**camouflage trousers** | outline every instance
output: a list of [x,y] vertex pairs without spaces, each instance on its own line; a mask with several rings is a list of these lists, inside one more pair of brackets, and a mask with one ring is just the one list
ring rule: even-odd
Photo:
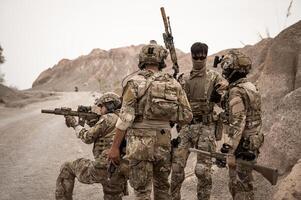
[[170,186],[168,179],[170,173],[171,163],[171,146],[170,142],[171,138],[170,129],[163,129],[159,130],[149,129],[129,129],[127,133],[127,158],[129,162],[130,169],[129,178],[130,185],[134,188],[135,200],[151,200],[151,192],[153,187],[154,195],[154,200],[169,200],[170,196],[169,192]]
[[[181,200],[181,187],[183,182],[185,178],[185,171],[184,171],[189,154],[188,148],[195,148],[206,151],[215,151],[216,149],[215,137],[214,133],[215,129],[215,124],[205,125],[201,124],[195,124],[184,126],[181,130],[179,136],[181,139],[179,146],[173,150],[172,166],[171,185],[171,195],[173,200]],[[197,188],[197,198],[200,200],[209,200],[212,186],[211,169],[212,164],[212,160],[197,154],[197,162],[195,168],[195,174],[198,179]]]
[[127,180],[125,176],[119,171],[113,174],[110,180],[108,180],[108,174],[106,165],[100,166],[100,163],[87,159],[81,158],[71,162],[67,162],[62,165],[59,175],[56,182],[56,187],[55,196],[56,200],[72,200],[72,196],[75,180],[76,177],[79,182],[86,184],[101,183],[103,187],[104,200],[121,200],[124,195],[124,191],[126,191],[127,184]]
[[229,190],[234,200],[254,200],[253,183],[252,185],[253,178],[252,173],[252,169],[244,167],[243,167],[239,165],[235,168],[229,168]]

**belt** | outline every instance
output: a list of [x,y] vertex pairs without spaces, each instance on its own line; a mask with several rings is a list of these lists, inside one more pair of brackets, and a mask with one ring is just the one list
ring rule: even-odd
[[197,124],[201,123],[205,124],[209,124],[214,121],[213,120],[212,114],[209,114],[207,115],[194,116],[191,122],[191,124]]
[[142,119],[144,120],[137,122],[133,121],[135,122],[133,123],[131,128],[146,129],[167,129],[171,128],[170,125],[171,124],[167,121],[151,120]]

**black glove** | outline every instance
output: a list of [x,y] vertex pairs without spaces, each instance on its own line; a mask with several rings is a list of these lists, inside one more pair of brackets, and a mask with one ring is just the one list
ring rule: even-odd
[[178,124],[177,123],[176,128],[177,132],[179,133],[182,127]]
[[217,167],[221,168],[225,168],[227,164],[226,160],[218,159],[216,159],[215,163],[217,166]]
[[181,142],[181,138],[180,137],[176,137],[178,138],[175,138],[171,140],[171,144],[173,148],[177,148]]
[[169,122],[171,128],[173,128],[176,123],[172,121]]
[[230,152],[228,151],[233,148],[228,144],[224,143],[222,146],[222,148],[220,150],[221,152],[226,154]]
[[92,127],[100,120],[98,119],[92,119],[90,120],[86,120],[86,124],[90,127]]
[[222,57],[216,56],[215,55],[213,66],[215,68],[217,68],[218,64],[221,63],[221,62],[224,57],[224,55],[220,56]]
[[211,94],[210,98],[210,102],[219,103],[221,100],[221,96],[217,91],[217,90],[220,86],[220,84],[217,84],[214,88]]
[[247,150],[245,151],[244,151],[236,153],[236,157],[241,159],[243,160],[252,161],[256,159],[256,155],[253,151]]

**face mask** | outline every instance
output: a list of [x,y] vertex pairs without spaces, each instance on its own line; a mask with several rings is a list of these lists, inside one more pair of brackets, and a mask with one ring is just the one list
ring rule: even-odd
[[192,59],[193,67],[193,69],[197,70],[201,70],[201,69],[205,68],[206,64],[206,60],[208,59],[198,60],[196,60]]

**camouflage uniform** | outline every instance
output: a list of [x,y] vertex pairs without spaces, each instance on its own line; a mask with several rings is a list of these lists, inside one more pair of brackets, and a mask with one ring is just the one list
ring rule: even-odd
[[[258,157],[260,147],[263,143],[264,137],[262,133],[260,132],[262,124],[261,117],[261,97],[256,86],[245,78],[240,78],[237,80],[230,83],[228,90],[224,98],[223,103],[225,110],[226,116],[228,116],[227,121],[227,132],[229,137],[226,143],[231,147],[229,153],[235,155],[236,159],[248,160],[250,162],[256,162],[256,158]],[[235,167],[229,167],[229,174],[230,178],[229,185],[229,189],[234,200],[243,200],[247,199],[250,200],[254,199],[252,179],[252,170],[238,165]],[[247,74],[251,67],[251,63],[250,59],[238,51],[230,51],[228,55],[225,56],[221,64],[223,69],[223,73],[228,69],[232,69],[232,76],[238,70]],[[230,79],[231,74],[229,72],[226,79]]]
[[[218,73],[212,70],[207,70],[204,66],[204,70],[192,70],[189,77],[184,78],[184,87],[193,112],[193,119],[191,124],[183,127],[179,134],[181,141],[178,148],[174,148],[172,165],[171,188],[172,199],[177,200],[181,200],[181,193],[180,193],[182,184],[185,178],[185,174],[184,170],[189,154],[188,148],[195,148],[207,151],[216,151],[216,146],[215,139],[216,141],[215,131],[216,113],[213,111],[214,103],[209,101],[210,100],[210,96],[214,88],[217,88],[220,93],[225,86],[226,88],[227,82]],[[208,158],[198,155],[195,169],[195,173],[198,179],[197,190],[197,195],[198,199],[210,199],[210,195],[212,186],[211,171],[212,162]]]
[[[170,173],[171,161],[171,135],[169,122],[170,120],[183,123],[187,123],[191,120],[192,116],[191,110],[186,96],[180,84],[168,74],[160,71],[156,72],[149,70],[143,69],[136,75],[129,80],[123,91],[123,102],[120,115],[116,127],[121,130],[127,130],[127,144],[126,157],[129,161],[130,165],[130,171],[129,178],[130,184],[134,189],[136,200],[151,200],[150,195],[153,187],[155,200],[165,200],[170,199],[168,177]],[[158,47],[154,47],[150,45],[146,45],[142,50],[148,52],[152,55],[156,52]],[[157,102],[162,103],[161,105],[168,107],[168,109],[159,109]],[[169,108],[171,112],[166,112]],[[176,109],[176,113],[172,112]]]
[[127,169],[128,165],[123,159],[122,164],[112,176],[109,181],[107,169],[108,169],[108,164],[106,154],[111,145],[115,130],[115,125],[119,116],[114,113],[107,113],[109,114],[102,115],[97,123],[87,131],[84,127],[75,126],[74,125],[77,137],[81,139],[84,143],[89,144],[93,143],[93,153],[95,161],[83,158],[78,159],[74,161],[64,163],[61,167],[59,175],[56,182],[56,187],[55,196],[57,200],[72,200],[72,195],[74,186],[75,178],[80,182],[86,184],[101,183],[103,187],[104,199],[107,200],[121,200],[126,192],[127,178],[126,179]]

